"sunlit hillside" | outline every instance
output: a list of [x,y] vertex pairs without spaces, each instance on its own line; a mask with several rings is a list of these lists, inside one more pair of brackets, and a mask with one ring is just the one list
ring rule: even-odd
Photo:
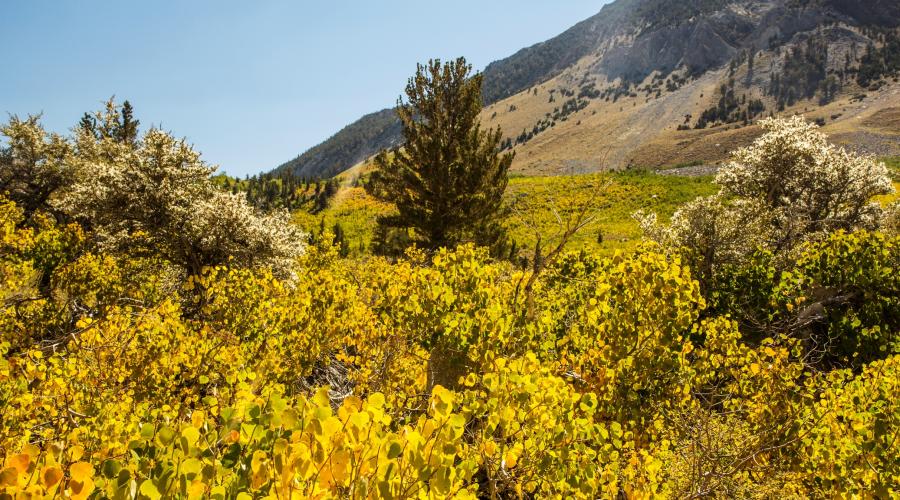
[[[768,71],[756,71],[754,86],[743,86],[747,69],[738,70],[731,78],[727,68],[709,72],[702,77],[668,89],[666,81],[650,78],[620,96],[616,94],[618,83],[603,83],[603,78],[592,78],[586,65],[572,68],[554,79],[486,108],[481,116],[487,125],[501,127],[514,145],[517,157],[513,170],[520,173],[554,175],[570,172],[589,172],[630,167],[656,168],[671,165],[696,162],[716,164],[726,160],[730,151],[748,144],[760,134],[759,128],[739,121],[712,125],[700,130],[695,129],[697,119],[705,110],[716,107],[721,97],[720,86],[730,78],[739,81],[735,89],[738,99],[759,99],[765,106],[764,116],[774,112],[781,115],[801,114],[811,121],[820,120],[824,131],[837,143],[871,154],[884,155],[900,155],[900,84],[892,82],[877,90],[849,89],[832,102],[823,105],[813,101],[803,101],[779,111],[775,99],[763,92],[769,77]],[[577,99],[580,105],[569,114],[559,116],[564,104],[579,95],[593,95],[582,89],[597,93],[597,98],[583,97]],[[611,93],[616,99],[606,100],[604,92]],[[515,142],[522,137],[527,137],[527,141]]]
[[[506,196],[509,206],[519,197],[525,197],[530,201],[527,213],[510,212],[505,217],[511,236],[523,253],[527,254],[534,244],[538,233],[550,239],[563,228],[556,214],[564,217],[585,204],[596,206],[591,211],[594,222],[576,235],[571,245],[572,250],[584,250],[601,255],[611,255],[615,250],[632,249],[640,242],[641,233],[636,221],[630,215],[640,209],[652,209],[669,216],[681,204],[698,196],[708,195],[716,190],[709,176],[693,176],[667,175],[641,170],[627,173],[578,175],[543,177],[512,176]],[[371,245],[376,218],[390,211],[391,207],[367,196],[364,189],[347,183],[330,202],[327,209],[314,215],[305,209],[294,212],[294,221],[304,229],[313,233],[323,228],[333,232],[335,224],[341,225],[353,256],[365,254]]]
[[[452,184],[415,162],[405,185],[378,186],[380,170],[359,168],[338,179],[258,178],[237,180],[217,175],[186,142],[154,128],[139,136],[130,115],[112,101],[68,137],[48,134],[36,117],[11,119],[1,132],[10,140],[0,162],[5,191],[0,197],[0,495],[77,498],[249,498],[263,496],[338,498],[681,498],[702,490],[726,497],[894,497],[898,490],[900,358],[900,240],[893,184],[897,166],[835,148],[816,126],[799,118],[763,122],[767,132],[720,170],[714,183],[696,164],[660,171],[512,178],[486,221],[504,223],[519,255],[491,256],[494,241],[435,245],[424,223],[445,224],[442,218],[409,219],[419,226],[403,226],[422,246],[397,257],[369,256],[375,229],[399,195],[432,181],[422,204],[434,203],[444,189],[472,186],[465,177]],[[501,165],[492,146],[481,163],[461,164],[468,169]],[[380,158],[381,165],[405,168],[402,151]],[[491,137],[462,131],[454,140],[479,142]]]
[[[485,125],[503,127],[506,146],[517,150],[513,171],[527,175],[595,172],[632,166],[652,168],[692,162],[719,163],[736,147],[748,145],[761,131],[754,124],[764,117],[800,114],[822,125],[833,141],[861,152],[883,156],[900,154],[900,82],[900,45],[897,30],[900,12],[891,0],[756,0],[752,2],[709,0],[619,0],[555,37],[488,65],[484,70],[485,106],[482,116]],[[388,109],[359,119],[327,140],[277,168],[299,175],[329,177],[384,149],[402,143],[398,124]]]

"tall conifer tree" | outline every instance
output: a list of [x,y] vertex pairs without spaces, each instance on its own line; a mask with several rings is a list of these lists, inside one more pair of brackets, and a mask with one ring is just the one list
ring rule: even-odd
[[120,115],[120,122],[118,128],[117,139],[123,143],[135,144],[138,137],[138,128],[140,121],[134,118],[134,111],[132,106],[128,100],[125,100],[122,107]]
[[494,245],[500,240],[502,233],[497,222],[507,181],[507,173],[513,159],[513,153],[500,154],[501,129],[482,130],[479,119],[482,103],[482,74],[471,75],[472,68],[463,57],[451,62],[432,60],[426,65],[418,65],[415,76],[409,79],[406,89],[407,102],[399,98],[397,112],[402,123],[405,145],[400,149],[379,154],[375,161],[377,169],[366,189],[377,198],[397,205],[397,214],[380,218],[378,222],[382,233],[388,229],[412,230],[416,243],[427,249],[450,247],[470,240],[482,245]]

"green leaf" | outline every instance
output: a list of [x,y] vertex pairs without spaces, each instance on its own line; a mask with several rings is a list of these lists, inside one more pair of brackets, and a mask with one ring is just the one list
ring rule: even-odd
[[122,468],[121,464],[117,460],[110,459],[103,462],[101,469],[103,476],[108,479],[112,479],[118,476],[119,473]]
[[190,458],[181,463],[180,467],[180,471],[182,475],[186,476],[188,480],[192,479],[201,472],[203,464],[199,460],[195,458]]
[[398,442],[394,441],[389,446],[387,454],[387,459],[394,459],[398,457],[402,453],[403,449],[402,445]]
[[160,429],[157,434],[157,438],[160,443],[164,446],[170,445],[173,441],[176,435],[175,430],[167,426]]
[[161,498],[161,495],[156,486],[150,479],[146,479],[141,485],[140,489],[140,493],[145,496],[152,500],[157,500]]

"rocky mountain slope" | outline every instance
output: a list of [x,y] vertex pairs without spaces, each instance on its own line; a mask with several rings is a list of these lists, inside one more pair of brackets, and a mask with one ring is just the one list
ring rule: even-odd
[[[804,113],[823,124],[834,139],[875,154],[900,154],[900,86],[895,79],[900,67],[900,2],[890,0],[618,0],[557,37],[525,49],[485,68],[485,123],[502,127],[507,136],[504,146],[518,151],[514,170],[531,173],[584,172],[635,165],[651,167],[687,163],[710,163],[721,159],[727,151],[755,138],[754,121],[772,114]],[[329,177],[400,141],[399,126],[388,109],[363,118],[316,147],[277,168],[308,177]]]

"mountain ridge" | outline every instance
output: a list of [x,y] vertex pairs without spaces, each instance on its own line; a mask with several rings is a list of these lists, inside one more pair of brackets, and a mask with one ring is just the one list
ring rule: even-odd
[[[484,70],[485,121],[502,125],[510,140],[521,138],[520,125],[526,138],[529,132],[560,124],[561,104],[576,108],[574,116],[582,116],[584,108],[609,114],[615,112],[581,97],[583,91],[596,98],[596,92],[605,92],[604,99],[635,99],[635,87],[648,83],[648,78],[668,77],[663,93],[673,93],[704,80],[705,75],[718,71],[752,51],[773,66],[754,72],[752,64],[745,77],[750,84],[742,96],[768,102],[767,111],[782,107],[777,99],[766,99],[771,83],[757,77],[778,73],[783,50],[790,52],[800,36],[835,25],[846,26],[847,33],[839,40],[828,43],[843,51],[842,44],[872,42],[862,31],[872,26],[894,28],[900,24],[900,5],[887,0],[686,0],[617,0],[555,37],[520,50],[509,57],[490,63]],[[401,144],[399,124],[389,108],[363,117],[305,153],[277,167],[276,172],[288,171],[307,177],[331,177],[384,149]],[[505,110],[521,110],[524,92],[530,92],[524,106],[535,110],[528,119],[510,118]],[[700,113],[712,100],[694,105],[689,114]],[[695,101],[710,100],[709,92],[696,92]],[[538,87],[558,86],[547,95],[539,95]],[[538,98],[550,101],[559,100],[555,106],[542,106]],[[857,46],[853,56],[854,64],[863,56]],[[850,92],[851,86],[843,84],[846,75],[842,74],[842,91]],[[581,85],[589,81],[594,82],[594,91]],[[517,140],[509,146],[517,149],[521,143]],[[612,166],[621,167],[628,163],[623,160]],[[592,126],[604,125],[593,119]],[[637,109],[638,101],[629,103]]]

